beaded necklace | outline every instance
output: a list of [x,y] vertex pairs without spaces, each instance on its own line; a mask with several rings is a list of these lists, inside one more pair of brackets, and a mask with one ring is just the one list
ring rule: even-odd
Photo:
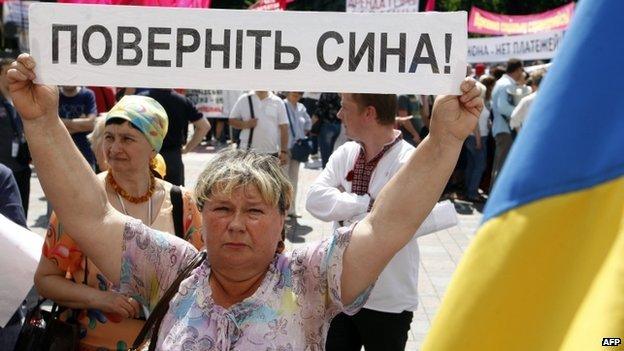
[[149,187],[147,191],[144,195],[137,197],[132,196],[119,186],[113,177],[111,172],[109,172],[106,177],[106,180],[116,193],[128,201],[135,204],[141,203],[145,202],[149,200],[153,194],[155,189],[155,179],[154,175],[150,171],[150,176]]

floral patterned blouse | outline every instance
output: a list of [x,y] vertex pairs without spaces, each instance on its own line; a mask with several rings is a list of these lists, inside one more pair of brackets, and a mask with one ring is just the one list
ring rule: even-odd
[[[85,310],[68,310],[60,317],[67,321],[78,322],[81,326],[81,333],[80,350],[126,350],[131,345],[145,321],[134,319],[123,319],[113,314],[109,314],[95,309]],[[45,257],[55,263],[61,270],[65,272],[68,279],[72,279],[76,282],[82,284],[84,280],[85,266],[85,258],[81,250],[59,222],[56,216],[53,212],[42,250]],[[204,245],[201,233],[201,215],[189,191],[182,189],[183,197],[183,219],[184,238],[198,249],[202,249]],[[174,234],[172,214],[173,207],[171,203],[168,188],[166,188],[166,195],[162,205],[152,225],[153,228]],[[88,275],[87,284],[102,291],[111,290],[112,285],[90,260],[87,260]]]
[[[226,309],[214,303],[209,282],[210,268],[209,258],[181,283],[179,290],[170,302],[170,307],[161,324],[157,346],[157,350],[323,350],[331,319],[340,312],[354,314],[364,305],[372,286],[365,291],[349,306],[343,306],[340,297],[340,288],[343,252],[350,242],[351,229],[340,229],[338,233],[323,241],[305,246],[284,254],[276,254],[261,284],[253,295]],[[120,289],[153,309],[157,300],[161,297],[180,272],[197,253],[193,247],[174,237],[157,232],[136,221],[129,221],[124,229]]]

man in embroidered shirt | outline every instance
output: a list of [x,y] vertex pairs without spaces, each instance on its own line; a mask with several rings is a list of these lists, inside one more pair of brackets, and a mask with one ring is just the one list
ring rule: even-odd
[[[394,130],[397,102],[397,95],[377,94],[342,94],[341,108],[338,115],[345,127],[347,137],[356,141],[345,143],[332,154],[325,168],[309,189],[306,204],[307,210],[314,216],[325,221],[334,221],[334,226],[346,226],[364,217],[371,207],[381,189],[408,159],[414,148],[402,139],[399,131]],[[412,317],[418,301],[417,292],[419,252],[416,240],[412,239],[390,262],[380,276],[367,303],[361,311],[352,316],[341,314],[332,320],[327,340],[327,350],[360,350],[362,344],[366,350],[404,350]]]

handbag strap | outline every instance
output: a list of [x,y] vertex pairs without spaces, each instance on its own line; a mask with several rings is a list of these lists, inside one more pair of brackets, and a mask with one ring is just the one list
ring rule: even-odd
[[[250,111],[251,119],[255,119],[255,115],[253,107],[253,103],[251,94],[247,95],[249,106]],[[247,146],[247,150],[249,150],[251,147],[253,138],[254,128],[251,128],[249,133],[249,137]]]
[[182,193],[180,187],[173,185],[170,191],[170,197],[173,208],[172,212],[175,234],[178,237],[184,239],[183,216],[183,204]]
[[84,272],[83,283],[84,285],[88,285],[88,276],[89,272],[88,267],[88,259],[85,255],[85,267]]
[[178,276],[158,302],[152,312],[134,341],[131,350],[137,350],[145,340],[149,332],[151,332],[151,336],[149,350],[154,350],[157,342],[160,325],[169,308],[169,303],[173,296],[178,292],[179,286],[183,280],[187,278],[195,268],[199,267],[203,263],[206,258],[207,254],[205,250],[199,252]]
[[293,141],[296,138],[292,121],[290,113],[290,110],[286,101],[284,101],[284,104],[285,106],[288,119],[290,128],[293,137]]

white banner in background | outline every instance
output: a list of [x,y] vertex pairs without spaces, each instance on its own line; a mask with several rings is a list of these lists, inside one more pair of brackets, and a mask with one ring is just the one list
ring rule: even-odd
[[346,11],[349,12],[419,12],[419,0],[346,0]]
[[2,277],[2,284],[0,284],[0,328],[4,328],[6,324],[25,298],[33,285],[33,279],[40,258],[43,242],[43,238],[37,234],[30,231],[16,224],[2,215],[0,215],[0,249],[2,252],[0,255],[0,277]]
[[459,94],[459,86],[466,72],[466,12],[413,14],[399,13],[364,14],[297,12],[285,11],[276,12],[66,4],[37,3],[30,7],[30,36],[31,52],[37,63],[37,82],[60,85],[132,86],[170,88],[244,90],[248,89],[341,92],[435,94]]
[[557,30],[532,34],[511,36],[505,36],[482,38],[474,38],[468,39],[468,62],[473,63],[496,62],[503,62],[509,59],[514,58],[522,60],[532,60],[549,59],[553,58],[559,46],[564,34],[564,30]]

